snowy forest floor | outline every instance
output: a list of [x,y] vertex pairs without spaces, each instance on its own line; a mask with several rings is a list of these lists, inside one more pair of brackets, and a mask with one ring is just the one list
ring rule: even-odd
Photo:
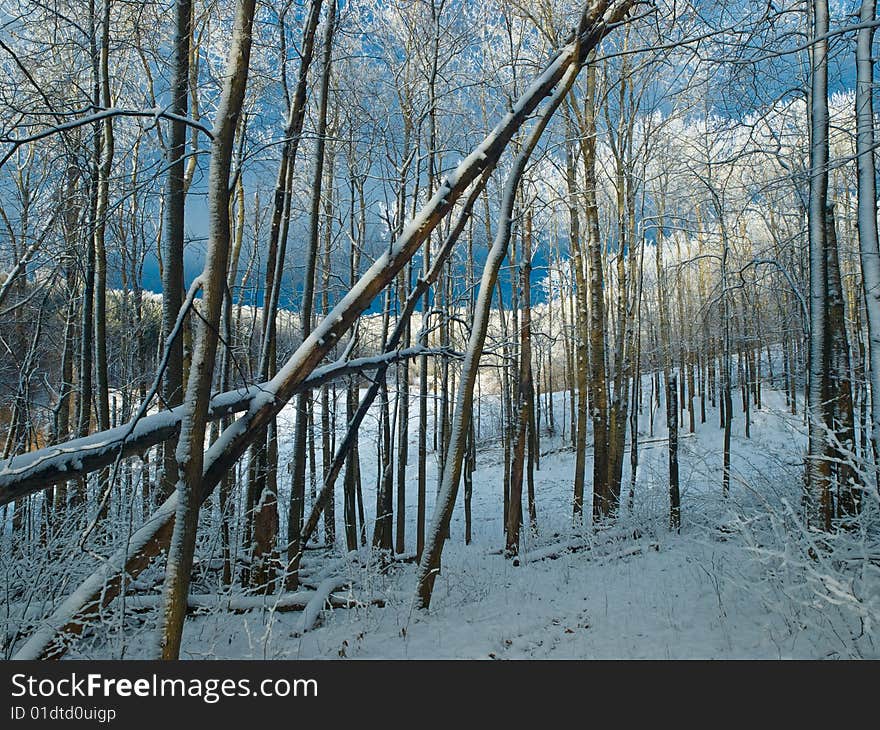
[[[304,581],[320,581],[333,561],[352,586],[336,596],[349,595],[358,605],[350,608],[325,608],[315,629],[302,632],[302,613],[264,610],[230,613],[221,603],[242,590],[214,587],[218,602],[188,617],[181,658],[478,658],[823,658],[880,656],[876,624],[880,614],[880,555],[876,497],[868,498],[859,530],[835,534],[815,560],[808,557],[812,538],[802,529],[799,511],[805,430],[801,415],[791,416],[782,394],[765,387],[762,410],[752,409],[751,439],[745,438],[740,398],[734,397],[731,495],[725,500],[721,494],[722,435],[716,409],[707,409],[707,423],[700,424],[698,401],[696,434],[690,435],[685,411],[680,442],[682,528],[679,535],[668,529],[668,457],[663,406],[655,411],[652,437],[648,404],[641,416],[642,433],[633,510],[625,505],[630,482],[628,452],[625,460],[622,514],[609,526],[571,528],[573,453],[559,436],[542,438],[540,470],[535,473],[538,534],[525,531],[522,556],[515,562],[502,556],[502,453],[496,444],[480,448],[474,480],[472,544],[464,545],[464,515],[460,493],[429,613],[412,610],[416,564],[401,561],[382,571],[366,549],[346,555],[343,551],[309,550],[304,560]],[[70,650],[69,658],[149,658],[154,647],[155,612],[148,610],[117,623],[111,616]],[[375,460],[366,437],[361,442],[369,540],[375,506]],[[415,533],[415,460],[411,458],[407,513],[407,547],[411,552]],[[429,519],[437,476],[435,459],[429,470]]]

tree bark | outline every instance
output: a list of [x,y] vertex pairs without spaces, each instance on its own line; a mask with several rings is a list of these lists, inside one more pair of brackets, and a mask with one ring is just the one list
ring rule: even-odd
[[811,113],[810,176],[808,217],[810,294],[809,300],[810,322],[808,395],[809,430],[807,462],[806,521],[811,528],[830,531],[832,514],[830,474],[830,463],[825,457],[826,432],[826,400],[828,392],[828,371],[829,361],[826,311],[828,294],[826,257],[828,169],[829,154],[828,139],[828,88],[827,65],[829,18],[827,0],[813,0],[813,38],[811,48]]
[[[569,213],[569,235],[571,251],[570,265],[574,272],[574,296],[576,304],[572,312],[572,326],[574,334],[572,345],[575,362],[575,381],[577,385],[577,409],[572,418],[572,434],[576,452],[574,477],[573,518],[575,524],[582,524],[585,486],[587,422],[589,407],[589,390],[588,369],[589,351],[588,328],[589,317],[587,284],[584,272],[585,267],[581,241],[576,191],[576,167],[572,145],[566,145],[566,173]],[[604,469],[603,476],[598,482],[594,479],[593,489],[604,493]],[[589,139],[585,139],[582,144],[586,146],[595,145],[595,134]],[[607,452],[603,450],[603,460]],[[572,123],[572,136],[575,131]],[[600,432],[599,438],[604,440]]]
[[851,519],[859,513],[861,488],[854,465],[857,458],[852,387],[852,377],[843,290],[840,269],[834,210],[830,205],[826,212],[827,227],[826,238],[826,261],[828,301],[827,305],[828,347],[829,368],[828,373],[827,420],[826,425],[829,430],[829,441],[827,447],[828,458],[832,465],[833,488],[832,499],[836,491],[837,501],[836,517]]
[[[186,180],[186,154],[187,126],[182,120],[172,120],[167,150],[168,170],[164,200],[165,219],[162,226],[162,340],[169,349],[162,387],[163,402],[169,408],[179,405],[183,399],[184,354],[182,333],[175,338],[171,338],[184,298],[184,239]],[[177,0],[175,6],[174,69],[173,74],[171,112],[180,117],[186,117],[188,111],[190,38],[192,34],[192,0]],[[159,489],[160,498],[165,499],[174,488],[177,477],[174,441],[169,441],[164,447]]]
[[[525,465],[525,452],[528,447],[527,438],[531,416],[533,389],[531,367],[531,355],[530,258],[530,252],[525,252],[520,272],[520,283],[523,299],[523,313],[520,325],[520,366],[517,405],[517,431],[512,464],[506,536],[506,554],[511,557],[519,553],[520,530],[523,522],[522,511],[522,493]],[[525,236],[526,241],[530,238],[530,232]],[[526,225],[530,228],[530,216]]]
[[[310,226],[301,303],[301,328],[303,340],[307,339],[312,329],[312,320],[322,186],[323,180],[329,87],[332,58],[332,44],[335,27],[336,1],[330,3],[325,29],[317,136],[315,155],[315,167],[311,195]],[[297,396],[294,432],[294,443],[291,470],[292,474],[291,495],[288,516],[287,571],[285,580],[286,590],[295,590],[299,585],[298,573],[291,568],[299,563],[297,559],[302,548],[300,533],[305,501],[306,440],[308,424],[307,413],[309,392],[302,392]]]
[[204,444],[222,304],[225,294],[230,245],[229,180],[235,131],[241,111],[247,80],[251,46],[255,0],[238,0],[235,20],[222,93],[218,107],[212,145],[208,187],[209,241],[206,262],[201,278],[203,289],[202,317],[194,344],[192,361],[186,389],[180,435],[176,452],[178,479],[176,490],[179,496],[163,591],[160,645],[162,659],[176,659],[179,653],[194,553],[199,509],[203,487]]
[[668,441],[669,490],[670,500],[670,529],[680,532],[681,520],[681,509],[679,485],[678,448],[678,419],[679,414],[677,394],[677,376],[673,373],[667,383],[667,392],[666,403],[667,407]]
[[856,50],[856,156],[858,180],[858,234],[868,333],[868,347],[870,387],[870,435],[875,467],[875,486],[880,488],[880,480],[877,476],[877,465],[880,458],[880,247],[878,243],[876,191],[874,112],[873,106],[874,68],[872,50],[875,28],[872,24],[876,17],[876,0],[862,0],[859,21],[866,25],[858,30]]

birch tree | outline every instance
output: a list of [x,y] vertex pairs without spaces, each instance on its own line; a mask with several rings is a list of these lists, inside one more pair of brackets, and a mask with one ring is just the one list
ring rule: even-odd
[[857,32],[856,57],[856,155],[858,182],[858,221],[857,225],[868,331],[868,343],[871,409],[870,437],[875,465],[880,457],[880,248],[878,244],[875,163],[875,141],[873,95],[874,81],[874,68],[872,50],[876,16],[876,0],[863,0],[860,7],[859,22],[864,25]]

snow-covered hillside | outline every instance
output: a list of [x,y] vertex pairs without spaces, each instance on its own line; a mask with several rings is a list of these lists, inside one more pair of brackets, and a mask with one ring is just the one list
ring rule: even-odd
[[[248,605],[241,591],[206,596],[187,623],[181,656],[197,658],[800,658],[879,656],[873,624],[880,615],[880,543],[876,532],[836,535],[831,552],[811,560],[797,513],[805,438],[802,416],[792,416],[781,393],[765,390],[763,410],[752,410],[752,438],[744,438],[742,413],[734,419],[731,496],[721,497],[721,439],[717,411],[710,409],[694,435],[682,433],[680,449],[683,521],[680,535],[668,530],[667,455],[664,420],[656,413],[652,438],[647,408],[641,417],[642,439],[633,510],[598,528],[573,529],[569,520],[574,455],[559,438],[543,440],[541,466],[536,475],[538,533],[525,532],[522,555],[513,561],[502,555],[500,449],[490,444],[479,450],[473,502],[473,543],[464,546],[463,510],[459,500],[430,612],[413,611],[415,564],[404,559],[382,568],[365,549],[349,554],[310,549],[304,561],[304,589],[317,588],[328,575],[339,575],[350,585],[332,593],[336,608],[324,607],[311,630],[303,632],[303,612],[285,610],[270,597],[262,608],[241,612],[228,609]],[[70,657],[151,656],[155,613],[151,610],[127,618],[124,634],[103,631],[77,645]],[[375,467],[366,438],[363,443],[365,499],[370,525],[374,511]],[[415,533],[415,473],[408,501],[409,536]],[[877,510],[876,500],[868,500],[868,514]],[[631,479],[624,473],[625,494]]]

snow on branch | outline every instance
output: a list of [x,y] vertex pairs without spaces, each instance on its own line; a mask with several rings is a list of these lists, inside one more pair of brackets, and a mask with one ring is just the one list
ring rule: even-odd
[[22,146],[48,137],[57,134],[90,124],[120,116],[130,117],[151,118],[156,122],[160,118],[168,120],[181,122],[197,130],[213,140],[212,132],[206,126],[194,119],[172,113],[161,107],[151,109],[141,110],[135,109],[113,108],[99,109],[95,112],[45,129],[35,134],[23,137],[8,137],[0,138],[0,143],[11,145],[0,161],[1,168],[15,153]]
[[[175,436],[179,432],[182,407],[178,407],[141,418],[137,421],[49,447],[15,456],[0,464],[0,506],[27,495],[44,490],[57,483],[77,478],[114,463],[117,458],[141,454],[146,450]],[[335,362],[317,369],[300,385],[302,389],[313,388],[346,375],[379,368],[424,354],[432,355],[445,354],[442,350],[416,346],[379,355]],[[264,399],[267,394],[267,384],[263,383],[215,395],[211,401],[209,420],[216,420],[228,415],[247,410],[255,400]]]

